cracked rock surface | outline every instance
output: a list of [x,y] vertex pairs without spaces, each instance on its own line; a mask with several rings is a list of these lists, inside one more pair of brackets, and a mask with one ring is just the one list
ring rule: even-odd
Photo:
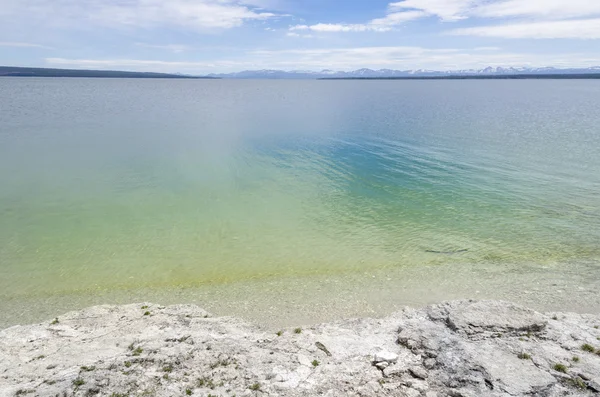
[[539,313],[507,302],[491,301],[454,301],[417,309],[407,309],[382,319],[355,319],[298,329],[268,331],[234,318],[215,318],[197,306],[187,305],[163,306],[148,304],[117,306],[99,306],[66,314],[43,324],[13,327],[0,331],[0,396],[270,396],[415,396],[432,397],[453,396],[600,396],[600,316],[565,313]]

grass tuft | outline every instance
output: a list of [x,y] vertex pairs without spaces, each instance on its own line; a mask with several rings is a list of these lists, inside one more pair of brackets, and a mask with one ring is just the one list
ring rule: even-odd
[[529,353],[521,352],[523,353],[519,353],[517,357],[520,359],[524,360],[528,360],[531,359],[531,355],[527,354]]
[[583,344],[581,347],[582,350],[587,352],[594,353],[596,349],[591,345],[586,343],[587,344]]
[[81,377],[77,377],[77,378],[72,381],[74,382],[72,382],[75,387],[77,387],[81,386],[85,384],[85,382]]
[[313,368],[314,367],[316,367],[321,363],[315,359],[315,360],[312,361]]
[[564,364],[556,363],[555,365],[554,363],[553,369],[558,372],[565,373],[567,373],[567,368]]
[[580,377],[576,377],[572,379],[571,378],[570,382],[573,386],[579,389],[583,390],[587,389],[587,385]]
[[300,334],[302,331],[302,329],[300,328],[296,328],[295,330],[294,328],[294,333],[296,334]]
[[254,391],[258,391],[262,388],[261,387],[260,383],[256,382],[258,383],[255,383],[249,387],[250,390]]

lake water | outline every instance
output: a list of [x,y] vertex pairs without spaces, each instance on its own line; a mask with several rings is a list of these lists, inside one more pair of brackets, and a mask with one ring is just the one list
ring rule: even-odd
[[600,278],[600,81],[583,80],[481,81],[277,81],[0,78],[0,314],[0,326],[42,319],[82,305],[140,300],[198,303],[219,313],[244,315],[269,324],[319,320],[348,315],[381,314],[405,304],[417,304],[458,297],[511,299],[541,308],[598,311]]

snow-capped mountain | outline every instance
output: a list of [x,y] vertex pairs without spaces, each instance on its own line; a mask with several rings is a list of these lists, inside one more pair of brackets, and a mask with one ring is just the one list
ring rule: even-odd
[[492,66],[481,69],[473,69],[442,71],[420,69],[414,70],[402,70],[382,69],[376,70],[365,68],[347,72],[343,71],[324,70],[318,71],[295,70],[295,71],[272,70],[268,69],[262,70],[250,70],[232,73],[209,74],[208,77],[212,77],[234,79],[307,79],[330,78],[377,78],[400,77],[440,77],[447,76],[524,75],[545,75],[549,74],[556,75],[590,74],[600,74],[600,66],[585,68],[574,68],[562,69],[551,67],[530,68],[528,67],[490,67]]

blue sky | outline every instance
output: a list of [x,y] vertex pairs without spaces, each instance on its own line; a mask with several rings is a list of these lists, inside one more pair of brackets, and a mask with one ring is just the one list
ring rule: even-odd
[[402,0],[398,1],[320,0],[0,0],[0,65],[131,70],[195,73],[226,72],[250,69],[319,70],[351,70],[360,68],[419,69],[453,70],[494,66],[530,66],[583,67],[600,65],[600,0]]

